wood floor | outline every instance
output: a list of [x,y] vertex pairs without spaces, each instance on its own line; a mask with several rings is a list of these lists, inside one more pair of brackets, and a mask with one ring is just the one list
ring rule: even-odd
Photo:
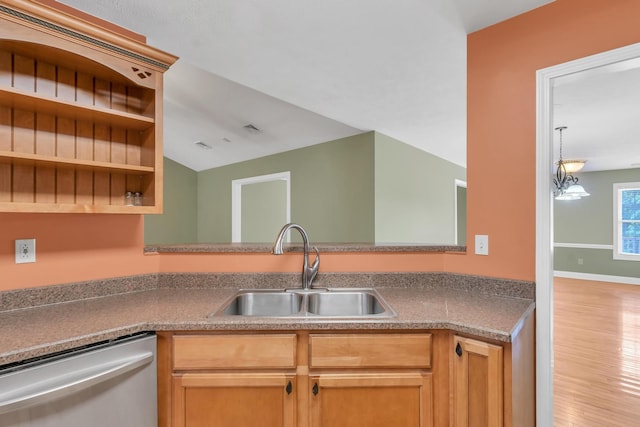
[[555,357],[554,380],[554,425],[558,427],[625,426],[640,426],[640,286],[557,278],[554,281],[554,349]]

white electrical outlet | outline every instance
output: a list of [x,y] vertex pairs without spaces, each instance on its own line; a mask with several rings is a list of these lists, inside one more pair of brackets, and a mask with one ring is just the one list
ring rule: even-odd
[[19,239],[15,241],[15,263],[32,263],[36,262],[36,239]]
[[489,253],[489,246],[488,235],[475,235],[475,254],[480,255],[488,255]]

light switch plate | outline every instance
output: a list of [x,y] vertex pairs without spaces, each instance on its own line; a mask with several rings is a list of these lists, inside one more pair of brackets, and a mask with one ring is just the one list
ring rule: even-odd
[[489,253],[489,248],[488,235],[475,235],[475,254],[478,255],[488,255]]
[[35,247],[36,239],[19,239],[15,241],[15,264],[24,263],[32,263],[36,262],[36,245]]

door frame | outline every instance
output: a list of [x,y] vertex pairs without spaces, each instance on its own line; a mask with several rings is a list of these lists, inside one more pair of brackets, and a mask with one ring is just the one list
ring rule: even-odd
[[[245,185],[268,182],[279,181],[286,181],[286,219],[285,223],[291,222],[291,171],[282,172],[233,180],[231,181],[232,190],[232,242],[235,243],[241,242],[242,218],[242,187]],[[289,234],[286,237],[288,243]]]
[[536,418],[538,426],[553,426],[553,274],[553,196],[551,188],[553,157],[553,79],[609,65],[616,68],[621,62],[635,59],[640,61],[640,43],[634,44],[538,70],[536,74],[537,84],[537,94],[536,105],[537,117],[536,140],[536,373]]
[[458,188],[463,188],[467,189],[467,181],[462,180],[458,179],[454,179],[454,244],[458,244],[458,204]]

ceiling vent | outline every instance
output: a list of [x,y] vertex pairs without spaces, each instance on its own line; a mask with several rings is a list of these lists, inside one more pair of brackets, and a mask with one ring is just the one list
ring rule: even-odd
[[201,141],[197,141],[193,143],[203,149],[207,150],[211,150],[212,148],[211,146]]
[[250,133],[254,134],[261,133],[262,131],[254,125],[252,124],[247,124],[243,126],[244,129]]

